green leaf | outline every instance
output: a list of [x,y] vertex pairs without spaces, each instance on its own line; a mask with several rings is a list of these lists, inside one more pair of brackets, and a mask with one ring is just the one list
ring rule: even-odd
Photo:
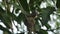
[[1,21],[9,28],[13,27],[12,26],[11,20],[8,16],[4,15],[1,17]]
[[27,11],[25,12],[29,14],[30,12],[29,11],[29,7],[27,1],[28,0],[19,0],[20,4],[22,8],[21,9],[23,8],[24,11]]
[[56,26],[58,30],[59,29],[60,23],[58,22],[56,22]]
[[57,1],[56,4],[57,8],[60,8],[60,0],[55,0]]
[[[37,0],[39,1],[35,0],[35,3],[37,6],[40,6],[42,1],[44,0]],[[39,7],[39,8],[40,8],[41,7]]]
[[54,9],[56,8],[48,6],[47,8],[43,8],[41,13],[42,21],[41,19],[42,25],[47,24],[47,23],[50,19],[50,14],[54,14],[52,13],[56,10]]
[[41,25],[40,27],[38,20],[40,19],[38,18],[36,19],[35,20],[35,27],[36,31],[39,31],[41,29]]
[[20,25],[22,20],[23,21],[25,19],[25,15],[23,13],[19,13],[21,14],[16,18],[16,20]]
[[31,11],[35,11],[34,5],[34,1],[36,0],[30,0],[29,5]]
[[51,26],[49,24],[46,24],[44,25],[48,28],[46,29],[51,29]]
[[36,33],[41,34],[48,34],[48,32],[42,29],[41,28],[39,32]]
[[11,28],[11,23],[12,25],[10,17],[7,15],[5,10],[3,10],[0,6],[0,18],[3,23],[9,28]]
[[5,10],[2,9],[2,7],[0,7],[0,13],[5,13]]
[[9,33],[10,34],[12,34],[8,29],[3,27],[3,26],[0,25],[0,29]]
[[41,16],[42,18],[41,23],[42,21],[42,25],[46,24],[50,19],[49,11],[46,10],[48,9],[43,9],[42,12]]
[[35,30],[38,31],[39,31],[40,27],[39,24],[35,24]]

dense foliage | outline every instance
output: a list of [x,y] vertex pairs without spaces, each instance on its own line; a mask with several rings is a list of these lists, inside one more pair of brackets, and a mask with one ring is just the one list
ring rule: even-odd
[[[14,34],[14,32],[13,32],[13,24],[15,24],[15,22],[14,21],[16,21],[19,24],[21,25],[22,22],[25,24],[25,26],[27,26],[28,34],[32,34],[32,31],[35,34],[37,33],[37,34],[48,34],[48,31],[50,31],[54,33],[57,34],[56,32],[53,31],[56,30],[57,31],[59,29],[59,22],[57,22],[57,19],[59,19],[59,16],[60,16],[60,0],[3,0],[0,2],[0,22],[4,23],[5,26],[6,26],[6,28],[1,25],[0,25],[0,30],[3,30],[3,34]],[[51,16],[50,15],[56,15],[57,19],[54,20],[53,18],[52,19],[56,22],[56,28],[55,29],[51,29],[51,26],[48,23],[49,21],[51,21]],[[45,26],[47,28],[46,30],[42,29],[41,27]],[[19,30],[18,25],[14,25],[17,28],[17,30]],[[18,33],[17,34],[24,34],[24,32]],[[43,3],[46,3],[44,6]],[[8,30],[11,29],[11,31]],[[16,15],[17,13],[18,15]],[[45,6],[45,7],[44,7]],[[11,9],[12,8],[12,9]],[[19,14],[18,14],[19,13]],[[54,22],[53,22],[54,23]],[[12,24],[13,23],[13,24]]]

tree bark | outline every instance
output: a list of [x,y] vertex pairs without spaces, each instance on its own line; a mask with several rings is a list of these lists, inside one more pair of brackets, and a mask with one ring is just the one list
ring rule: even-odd
[[28,30],[28,34],[32,34],[32,32],[35,34],[35,21],[33,17],[26,17],[25,21],[25,25],[26,25]]

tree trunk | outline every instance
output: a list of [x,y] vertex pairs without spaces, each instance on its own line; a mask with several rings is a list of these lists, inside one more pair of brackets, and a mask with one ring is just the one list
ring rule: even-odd
[[32,34],[32,32],[35,34],[35,21],[33,17],[26,17],[25,21],[25,25],[26,25],[29,32],[28,33],[28,34]]

